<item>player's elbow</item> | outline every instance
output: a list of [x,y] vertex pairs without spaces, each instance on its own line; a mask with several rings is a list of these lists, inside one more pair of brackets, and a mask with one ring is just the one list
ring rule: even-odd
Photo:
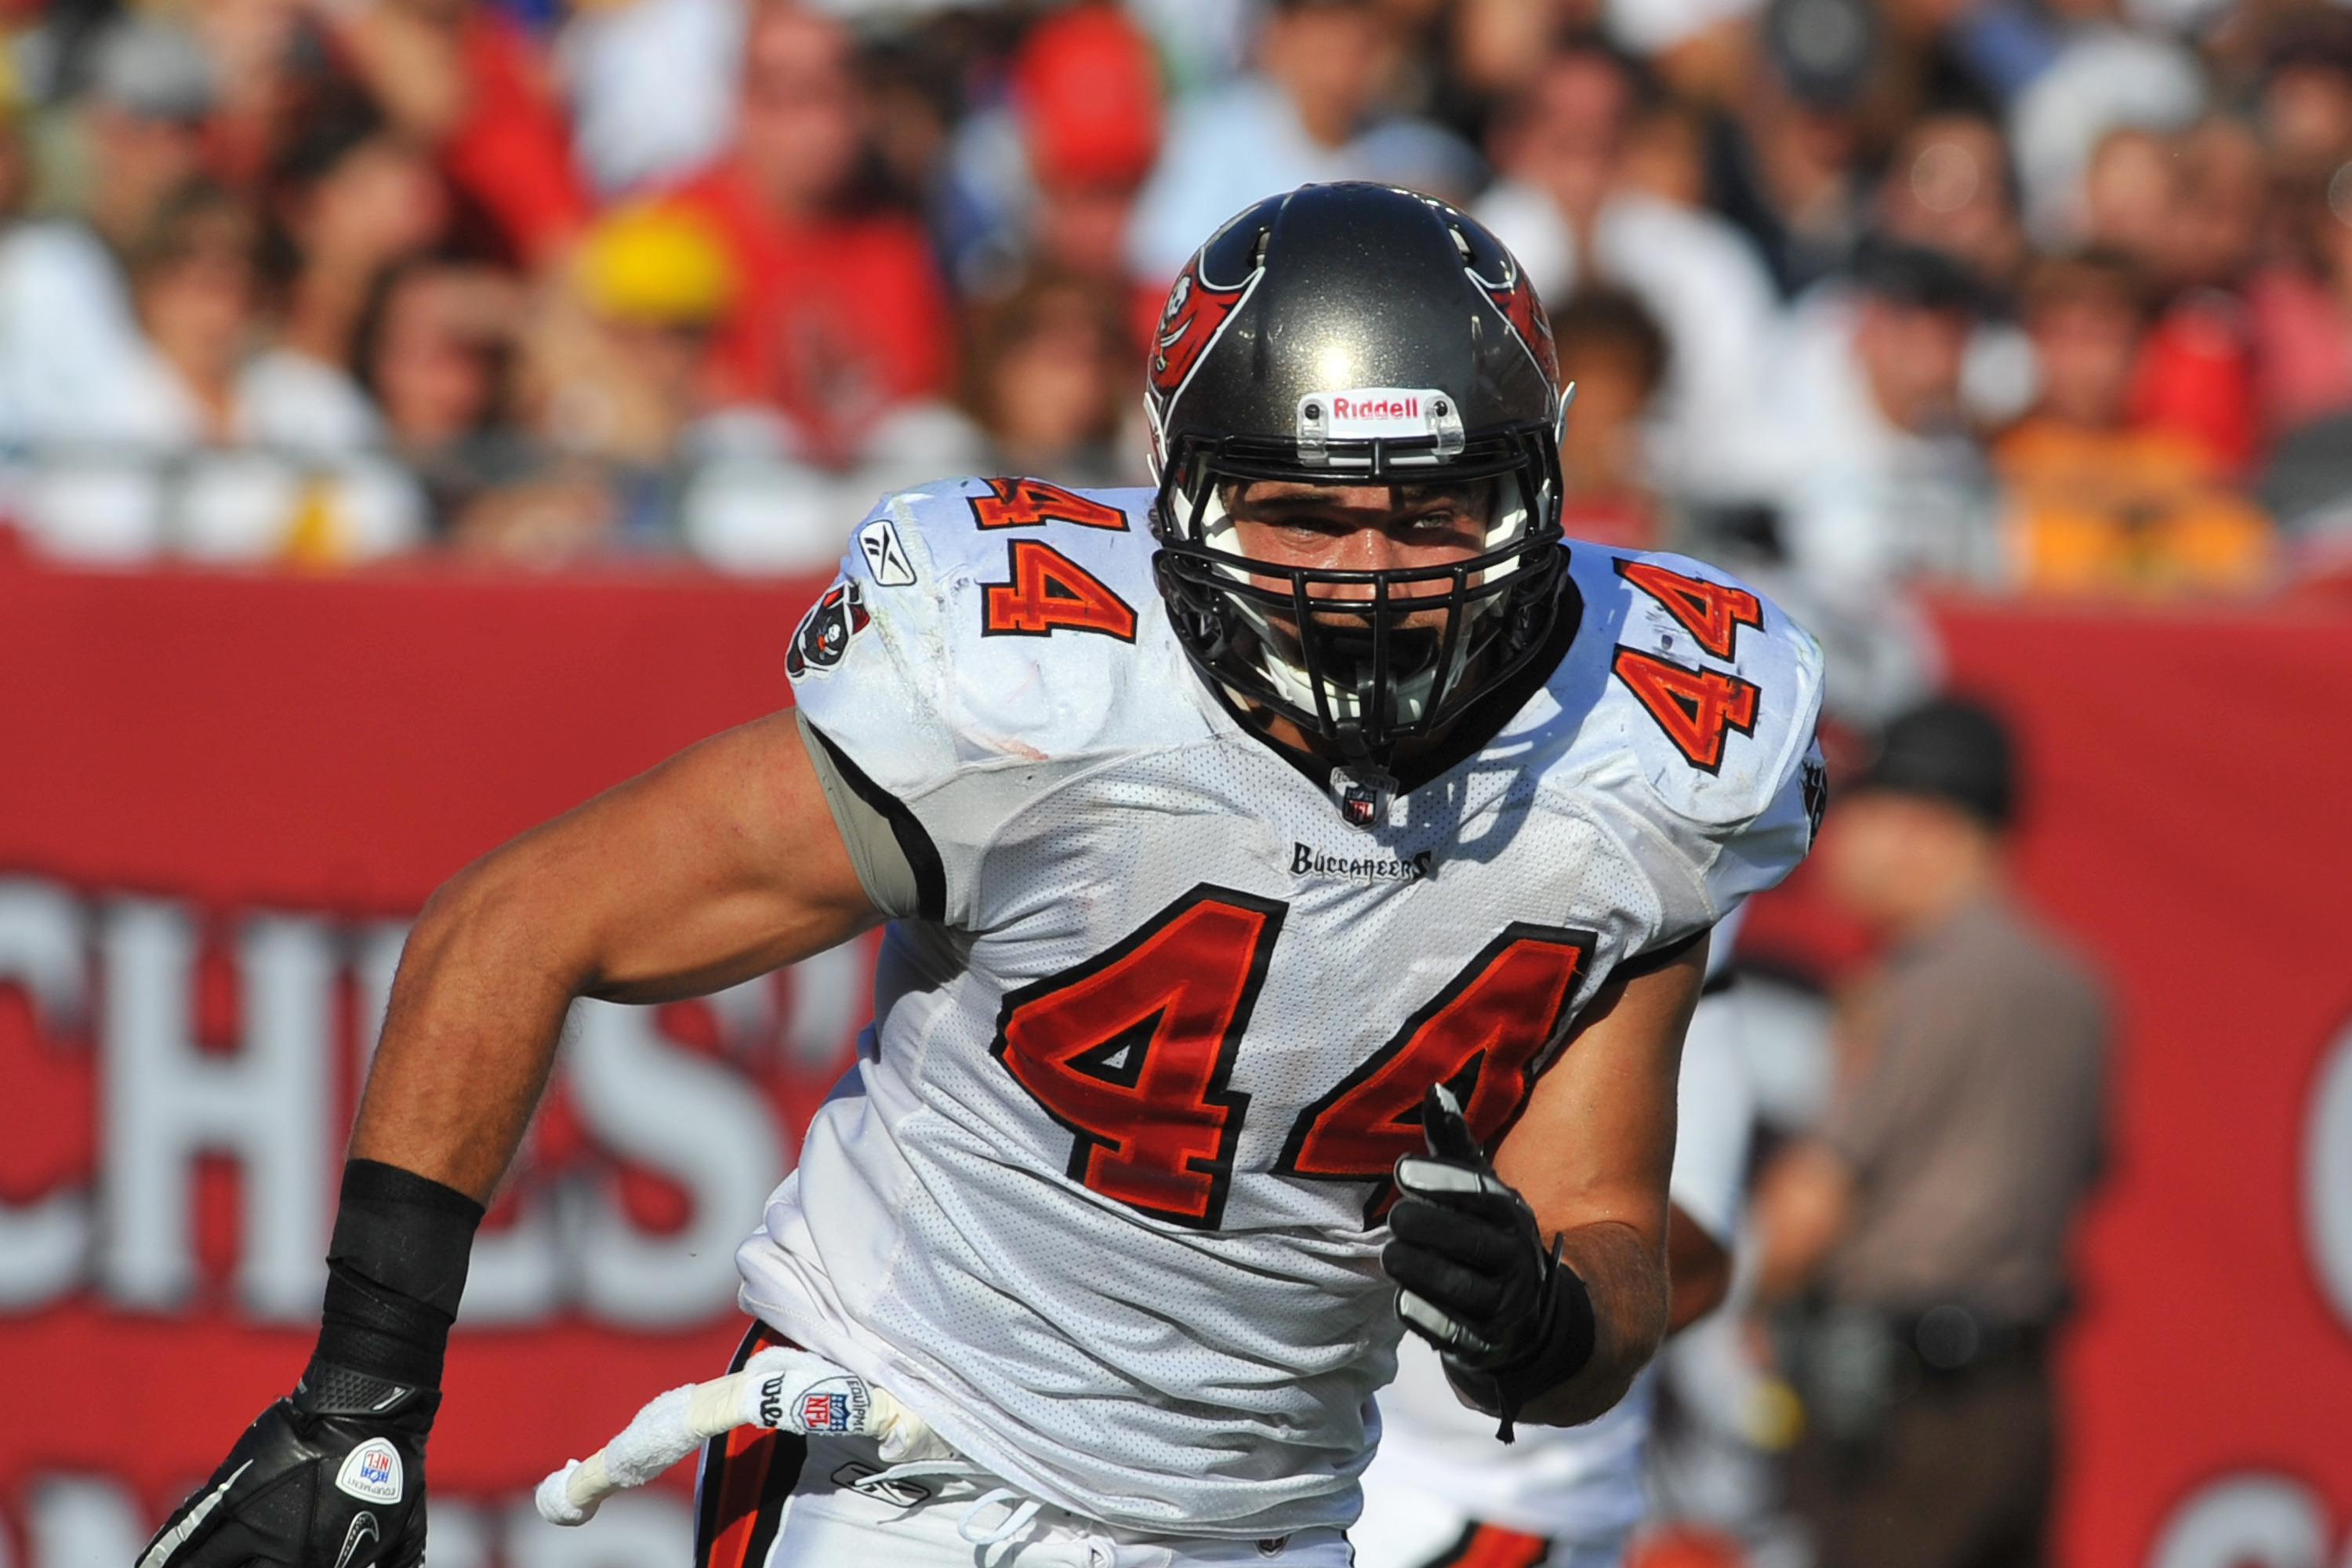
[[552,883],[534,863],[533,845],[528,837],[482,857],[447,879],[429,897],[411,931],[403,967],[456,981],[463,971],[479,968],[510,976],[535,974],[575,995],[584,984],[591,955],[573,931]]

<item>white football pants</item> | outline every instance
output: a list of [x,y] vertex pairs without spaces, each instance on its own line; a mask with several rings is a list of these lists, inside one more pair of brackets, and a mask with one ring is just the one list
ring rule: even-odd
[[806,1461],[784,1507],[765,1568],[1349,1568],[1349,1548],[1343,1533],[1327,1528],[1262,1542],[1138,1534],[1025,1500],[980,1472],[926,1474],[874,1483],[880,1466],[871,1440],[810,1438]]

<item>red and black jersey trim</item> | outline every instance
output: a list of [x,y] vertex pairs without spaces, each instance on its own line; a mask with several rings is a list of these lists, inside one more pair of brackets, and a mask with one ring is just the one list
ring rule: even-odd
[[1420,1568],[1537,1568],[1549,1558],[1553,1543],[1551,1539],[1475,1521],[1470,1522],[1452,1543],[1422,1564]]
[[[706,1442],[698,1468],[693,1568],[763,1568],[782,1524],[784,1510],[807,1458],[807,1439],[803,1436],[742,1426]],[[754,1321],[730,1361],[729,1373],[740,1372],[758,1352],[792,1343],[763,1322]]]

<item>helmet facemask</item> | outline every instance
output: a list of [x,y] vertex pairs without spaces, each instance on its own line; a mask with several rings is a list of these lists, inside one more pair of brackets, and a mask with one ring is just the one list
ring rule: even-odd
[[[1546,430],[1478,443],[1485,450],[1445,464],[1368,454],[1360,467],[1341,459],[1317,472],[1287,461],[1181,443],[1164,475],[1157,520],[1163,543],[1160,567],[1172,612],[1189,621],[1183,641],[1205,671],[1242,707],[1272,711],[1332,745],[1349,767],[1388,773],[1399,746],[1440,734],[1474,700],[1524,665],[1548,633],[1562,558],[1551,500],[1557,493],[1556,458]],[[1247,556],[1231,507],[1253,479],[1465,489],[1485,501],[1481,547],[1468,558],[1430,565],[1365,572],[1309,567]]]

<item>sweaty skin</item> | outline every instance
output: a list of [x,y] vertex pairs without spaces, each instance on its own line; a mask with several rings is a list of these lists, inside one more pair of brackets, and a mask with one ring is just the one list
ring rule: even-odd
[[[856,876],[793,717],[787,711],[719,734],[499,848],[460,872],[430,899],[406,945],[350,1152],[412,1171],[486,1201],[512,1158],[548,1077],[565,1013],[578,996],[641,1005],[707,994],[835,946],[880,921]],[[1667,1324],[1667,1190],[1681,1039],[1700,986],[1705,943],[1670,963],[1603,987],[1494,1158],[1498,1174],[1521,1191],[1593,1297],[1598,1348],[1584,1371],[1523,1411],[1521,1419],[1562,1425],[1591,1418],[1615,1403],[1658,1345]],[[1340,504],[1253,530],[1246,545],[1255,558],[1303,564],[1423,564],[1477,552],[1481,523],[1455,506],[1433,521],[1431,497],[1393,509],[1386,487],[1324,492]]]

